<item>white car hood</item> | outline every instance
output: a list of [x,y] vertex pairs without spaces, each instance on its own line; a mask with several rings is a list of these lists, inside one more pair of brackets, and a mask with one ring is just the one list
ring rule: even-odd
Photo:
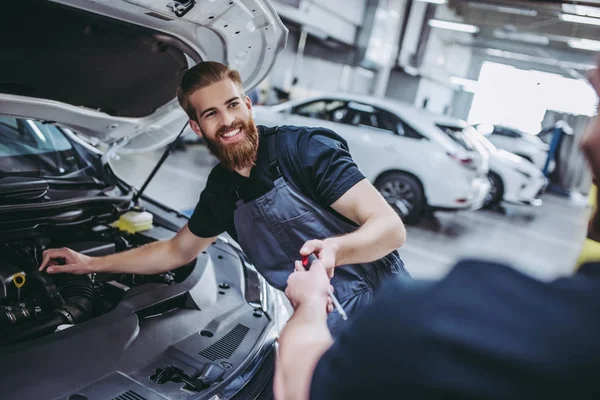
[[174,8],[187,1],[157,0],[54,0],[44,1],[20,0],[3,5],[0,32],[3,50],[0,59],[0,114],[50,121],[112,146],[119,145],[121,152],[152,149],[164,145],[177,135],[188,119],[175,98],[176,89],[183,74],[189,67],[202,60],[219,61],[239,70],[246,90],[256,86],[270,71],[278,54],[286,45],[288,32],[268,0],[235,0],[229,1],[197,0],[185,15],[177,16]]

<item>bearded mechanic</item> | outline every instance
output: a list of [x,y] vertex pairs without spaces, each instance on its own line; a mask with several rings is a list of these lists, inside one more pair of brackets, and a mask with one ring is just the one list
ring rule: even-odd
[[[227,232],[237,241],[259,271],[272,286],[284,291],[296,260],[313,252],[326,268],[337,297],[348,314],[369,303],[374,289],[385,280],[407,273],[397,251],[405,241],[405,228],[400,218],[379,193],[361,173],[354,162],[344,139],[328,129],[285,126],[269,128],[255,125],[252,116],[252,102],[244,93],[239,73],[218,62],[203,62],[189,69],[184,75],[177,93],[180,104],[190,118],[190,125],[194,132],[205,140],[209,149],[220,161],[212,170],[189,222],[170,240],[160,241],[122,253],[101,257],[88,257],[66,248],[45,250],[40,269],[52,274],[65,272],[79,274],[106,272],[141,274],[154,274],[168,271],[190,262],[222,233]],[[328,324],[334,336],[341,317],[336,313],[329,313]]]

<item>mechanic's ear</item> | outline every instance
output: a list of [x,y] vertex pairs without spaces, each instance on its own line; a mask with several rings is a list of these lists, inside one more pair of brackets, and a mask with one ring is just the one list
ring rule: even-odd
[[203,138],[202,130],[200,129],[199,125],[196,121],[192,120],[190,120],[189,123],[191,128],[194,132],[195,134],[201,138]]
[[249,96],[246,96],[244,100],[244,101],[246,105],[249,110],[252,110],[252,105],[253,107],[252,101]]

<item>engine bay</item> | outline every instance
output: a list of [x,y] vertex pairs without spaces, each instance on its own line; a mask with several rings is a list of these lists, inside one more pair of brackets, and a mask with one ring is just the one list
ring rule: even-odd
[[179,283],[186,279],[194,268],[194,261],[169,272],[153,275],[141,275],[102,273],[86,275],[60,274],[49,274],[39,269],[44,249],[66,247],[89,256],[101,256],[126,251],[159,240],[169,238],[174,233],[158,226],[143,232],[129,233],[108,225],[98,225],[92,228],[62,229],[55,234],[12,242],[6,240],[0,243],[0,347],[6,346],[44,336],[94,318],[111,311],[124,299],[149,286],[155,287]]

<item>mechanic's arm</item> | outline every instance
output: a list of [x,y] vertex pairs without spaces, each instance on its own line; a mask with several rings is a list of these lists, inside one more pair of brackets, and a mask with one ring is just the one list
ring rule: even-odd
[[[213,242],[215,238],[202,238],[195,235],[191,232],[186,224],[174,237],[168,240],[158,241],[124,252],[101,257],[91,257],[83,255],[67,248],[51,249],[44,251],[43,260],[40,266],[40,271],[48,266],[47,273],[62,273],[85,274],[99,272],[128,273],[135,274],[155,274],[165,272],[186,264],[192,260]],[[57,260],[64,260],[64,265],[56,265]]]
[[312,265],[309,271],[305,271],[300,263],[296,263],[296,271],[289,277],[286,293],[295,309],[294,313],[283,329],[278,340],[279,348],[274,381],[274,392],[276,400],[303,400],[308,399],[313,373],[320,358],[331,345],[333,341],[327,326],[327,313],[329,281],[323,264],[316,260]]
[[327,267],[376,261],[404,244],[406,233],[404,225],[397,213],[391,208],[380,194],[367,179],[363,179],[352,187],[332,204],[332,208],[342,215],[358,224],[360,228],[353,232],[343,236],[328,238],[324,240],[312,240],[307,242],[300,251],[303,256],[315,252]]

